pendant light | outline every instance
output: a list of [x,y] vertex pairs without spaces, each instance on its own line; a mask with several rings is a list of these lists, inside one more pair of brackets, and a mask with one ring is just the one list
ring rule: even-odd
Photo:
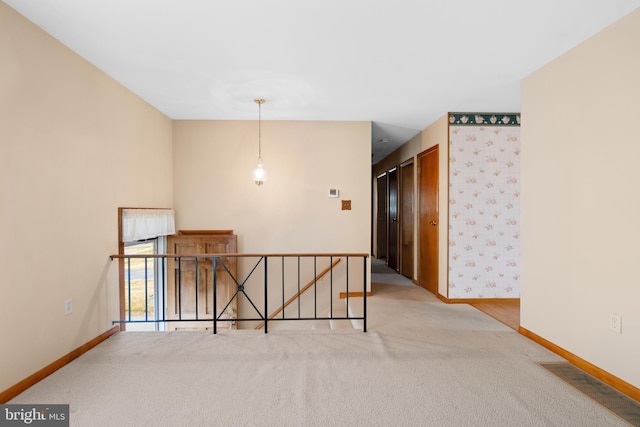
[[259,149],[258,162],[252,174],[254,182],[259,186],[263,185],[266,180],[266,172],[263,167],[261,153],[261,105],[267,102],[263,99],[255,99],[254,102],[258,104],[259,112],[259,120],[258,124],[259,128]]

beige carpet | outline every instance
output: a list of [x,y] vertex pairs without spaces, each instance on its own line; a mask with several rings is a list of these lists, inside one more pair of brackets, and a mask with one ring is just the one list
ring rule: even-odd
[[320,330],[310,331],[274,331],[266,335],[256,331],[227,332],[216,335],[197,332],[129,332],[116,335],[8,403],[70,403],[71,425],[76,426],[614,426],[629,425],[537,364],[563,360],[468,305],[447,305],[400,275],[376,273],[374,277],[374,296],[368,299],[369,332]]

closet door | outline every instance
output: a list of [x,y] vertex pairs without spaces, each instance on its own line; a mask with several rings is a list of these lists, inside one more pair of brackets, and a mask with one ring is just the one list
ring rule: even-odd
[[419,197],[419,284],[426,289],[436,295],[438,294],[438,225],[439,221],[438,204],[438,194],[439,180],[438,165],[439,157],[437,145],[418,155]]
[[387,180],[387,174],[385,173],[377,177],[377,226],[376,233],[377,237],[376,244],[376,257],[379,259],[387,259]]
[[387,263],[388,267],[398,272],[398,261],[399,253],[398,246],[399,224],[398,219],[399,215],[398,204],[398,171],[396,167],[388,171],[388,236]]
[[[235,257],[221,257],[217,265],[217,311],[213,306],[213,264],[211,259],[199,259],[197,263],[193,258],[169,258],[167,262],[168,270],[167,293],[167,318],[172,320],[181,319],[212,319],[215,315],[219,315],[234,295],[236,287],[234,281],[227,271],[227,268],[235,277],[237,268],[237,261]],[[204,233],[168,236],[167,253],[182,255],[234,253],[237,251],[237,236],[230,234],[212,234]],[[212,320],[198,322],[168,322],[167,330],[190,330],[213,329]],[[236,317],[238,299],[234,299],[224,312],[222,318],[227,319]],[[236,329],[235,322],[218,322],[218,329]]]

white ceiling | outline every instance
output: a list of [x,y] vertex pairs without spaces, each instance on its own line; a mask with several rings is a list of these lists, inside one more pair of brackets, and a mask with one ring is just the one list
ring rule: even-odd
[[226,0],[2,0],[172,119],[225,119],[256,120],[258,111],[253,99],[261,96],[268,101],[262,108],[263,120],[323,120],[372,121],[373,164],[449,111],[510,112],[520,111],[520,79],[640,6],[640,0],[462,0],[453,1],[405,0]]

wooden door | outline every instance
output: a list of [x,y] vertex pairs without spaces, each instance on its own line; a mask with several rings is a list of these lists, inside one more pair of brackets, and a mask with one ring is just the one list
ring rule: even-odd
[[398,174],[397,167],[388,171],[388,216],[387,220],[388,226],[387,264],[389,268],[398,271],[398,257],[399,253],[398,246],[398,236],[399,232],[398,227]]
[[413,160],[409,160],[400,166],[400,212],[399,216],[400,232],[400,273],[408,278],[413,279],[414,275],[414,185],[414,169]]
[[439,159],[438,144],[418,155],[419,204],[419,284],[431,292],[437,295],[438,291],[438,227],[439,220],[438,205],[438,196],[439,174],[438,169]]
[[[186,257],[177,259],[169,258],[167,262],[168,275],[167,286],[167,319],[213,319],[215,313],[219,315],[235,293],[236,284],[222,264],[226,265],[231,274],[236,275],[237,262],[235,257],[222,257],[217,264],[217,311],[213,306],[213,264],[211,259],[199,259],[197,263],[194,258]],[[203,234],[193,234],[169,236],[167,242],[167,253],[181,255],[236,253],[237,249],[237,236],[230,234],[208,234],[204,231]],[[200,322],[167,322],[167,330],[208,329],[213,329],[212,320]],[[221,317],[227,319],[237,317],[237,299],[233,299]],[[235,322],[218,322],[218,329],[236,329]]]
[[387,181],[387,177],[386,173],[377,177],[377,235],[376,254],[378,259],[387,259]]

